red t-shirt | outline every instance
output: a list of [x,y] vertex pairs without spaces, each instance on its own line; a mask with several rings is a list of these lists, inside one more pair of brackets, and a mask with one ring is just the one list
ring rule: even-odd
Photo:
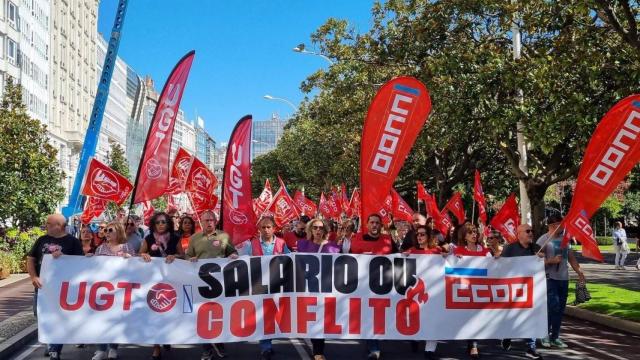
[[382,234],[376,239],[371,237],[367,234],[358,233],[354,236],[352,240],[350,249],[350,253],[356,254],[360,254],[369,252],[376,255],[381,255],[392,254],[394,251],[392,238],[386,234]]
[[306,239],[306,237],[299,237],[292,231],[288,232],[286,232],[283,237],[283,239],[285,242],[287,246],[291,251],[295,251],[297,247],[297,242],[302,239]]
[[420,249],[413,247],[415,248],[410,248],[409,251],[410,254],[427,254],[425,255],[434,254],[441,254],[441,252],[440,248],[437,247],[428,249]]
[[469,250],[465,245],[465,247],[459,246],[455,247],[454,254],[454,255],[465,256],[487,256],[491,255],[490,250],[480,245],[477,245],[477,251],[473,251]]

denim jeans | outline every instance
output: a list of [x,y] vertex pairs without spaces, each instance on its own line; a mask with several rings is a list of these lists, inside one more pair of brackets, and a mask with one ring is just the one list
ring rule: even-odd
[[[34,287],[33,306],[33,311],[34,317],[38,318],[37,317],[37,305],[38,289]],[[61,344],[48,344],[48,351],[51,352],[56,352],[60,353],[62,349],[63,345]]]
[[270,351],[272,348],[272,340],[270,339],[259,340],[260,352]]
[[547,294],[548,318],[549,336],[550,340],[554,340],[558,339],[561,325],[566,305],[568,294],[568,280],[561,280],[547,279]]

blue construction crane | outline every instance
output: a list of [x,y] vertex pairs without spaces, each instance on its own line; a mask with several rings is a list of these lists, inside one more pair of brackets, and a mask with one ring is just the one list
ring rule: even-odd
[[126,11],[128,4],[128,0],[119,0],[115,18],[105,57],[102,73],[98,85],[95,99],[89,123],[86,133],[72,190],[69,196],[69,201],[67,205],[62,208],[62,213],[67,219],[82,209],[83,197],[80,193],[80,190],[90,158],[95,155],[105,108],[108,97],[111,81],[119,47]]

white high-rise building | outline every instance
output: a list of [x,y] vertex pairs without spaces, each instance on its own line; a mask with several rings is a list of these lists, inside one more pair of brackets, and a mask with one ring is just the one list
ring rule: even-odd
[[27,113],[33,118],[38,119],[45,125],[49,124],[49,59],[50,0],[3,0],[0,14],[0,95],[2,95],[6,79],[10,77],[17,83],[21,85],[23,101],[27,109]]
[[52,25],[49,32],[51,45],[49,58],[50,74],[49,79],[50,83],[49,130],[52,134],[52,140],[58,150],[62,169],[67,177],[64,185],[67,196],[73,184],[80,152],[93,106],[98,78],[97,67],[97,26],[98,0],[70,0],[66,1],[56,0],[51,7]]

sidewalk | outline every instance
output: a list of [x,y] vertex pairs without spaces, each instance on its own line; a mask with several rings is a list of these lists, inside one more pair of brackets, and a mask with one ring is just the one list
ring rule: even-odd
[[37,337],[37,330],[36,319],[33,314],[33,296],[34,290],[27,274],[14,274],[8,278],[0,281],[0,359],[6,358],[10,354]]
[[[588,283],[598,283],[616,286],[626,289],[636,291],[640,291],[640,272],[635,267],[638,258],[638,254],[633,252],[628,255],[626,261],[626,270],[616,270],[613,265],[615,253],[602,253],[605,263],[600,263],[584,258],[578,251],[577,256],[578,260],[585,274]],[[570,275],[572,280],[578,279],[576,273],[570,270]]]

